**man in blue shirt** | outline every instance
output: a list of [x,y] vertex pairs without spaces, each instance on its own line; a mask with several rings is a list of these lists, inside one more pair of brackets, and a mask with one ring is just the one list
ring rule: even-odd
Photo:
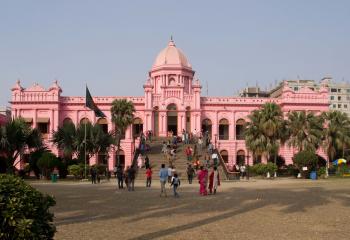
[[161,168],[159,172],[159,175],[161,187],[161,191],[160,196],[161,197],[164,192],[165,196],[166,197],[167,197],[165,185],[168,177],[168,171],[165,167],[165,164],[163,164],[162,163]]

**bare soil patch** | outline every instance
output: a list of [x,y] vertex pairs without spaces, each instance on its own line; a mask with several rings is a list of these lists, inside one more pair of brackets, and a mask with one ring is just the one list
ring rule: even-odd
[[199,187],[197,183],[190,185],[184,181],[179,190],[180,198],[173,198],[172,192],[168,185],[168,198],[159,198],[159,182],[154,182],[151,188],[146,188],[144,182],[137,182],[135,191],[117,190],[114,181],[93,185],[86,183],[59,182],[55,184],[36,182],[31,183],[34,187],[55,197],[58,204],[53,208],[57,228],[56,239],[121,239],[125,240],[180,239],[350,239],[350,179],[320,180],[316,181],[306,180],[283,179],[279,180],[252,180],[248,182],[223,182],[217,195],[211,195],[203,197],[198,194]]

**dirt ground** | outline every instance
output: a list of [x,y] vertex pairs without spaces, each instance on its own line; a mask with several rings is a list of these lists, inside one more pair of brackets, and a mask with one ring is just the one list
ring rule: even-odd
[[125,240],[176,239],[312,239],[350,239],[350,179],[334,179],[313,181],[309,180],[282,179],[278,180],[255,180],[236,182],[223,182],[217,195],[202,196],[198,194],[199,186],[196,182],[191,186],[184,181],[179,190],[180,198],[174,198],[168,185],[168,197],[160,198],[159,193],[160,186],[158,182],[154,182],[151,189],[144,187],[144,182],[137,182],[135,191],[116,190],[115,181],[107,182],[97,185],[86,183],[59,182],[55,184],[36,182],[31,183],[34,187],[55,197],[57,204],[53,209],[57,231],[54,239],[121,239]]

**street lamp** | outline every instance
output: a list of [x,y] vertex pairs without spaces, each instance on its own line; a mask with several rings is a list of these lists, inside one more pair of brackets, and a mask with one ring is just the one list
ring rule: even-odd
[[247,157],[246,155],[247,161],[247,176],[246,177],[248,181],[249,179],[249,161],[250,155],[249,157],[249,152],[247,152]]
[[217,147],[217,134],[214,135],[215,139],[215,150]]

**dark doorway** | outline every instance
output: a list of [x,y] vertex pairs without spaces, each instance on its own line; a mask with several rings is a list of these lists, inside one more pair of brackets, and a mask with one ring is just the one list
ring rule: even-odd
[[177,135],[177,130],[178,132],[177,125],[177,109],[175,104],[170,104],[167,108],[168,112],[167,113],[167,131],[173,133],[173,135]]

